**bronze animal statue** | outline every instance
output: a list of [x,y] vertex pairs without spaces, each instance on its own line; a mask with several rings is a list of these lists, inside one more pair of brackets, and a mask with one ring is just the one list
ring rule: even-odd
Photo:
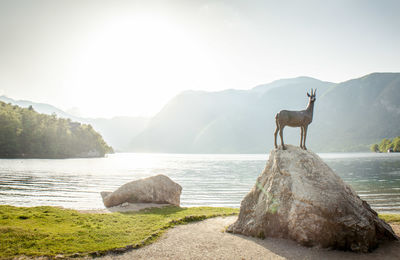
[[306,138],[308,125],[312,122],[313,116],[314,103],[316,99],[316,88],[314,92],[311,88],[311,96],[307,91],[307,95],[309,98],[308,107],[304,110],[298,111],[294,111],[282,110],[277,114],[275,118],[276,122],[276,129],[274,135],[274,142],[275,148],[278,148],[277,143],[277,136],[278,130],[281,140],[282,149],[286,150],[285,149],[283,138],[283,130],[285,126],[296,127],[301,127],[301,132],[300,147],[305,150],[307,150],[305,143],[306,143]]

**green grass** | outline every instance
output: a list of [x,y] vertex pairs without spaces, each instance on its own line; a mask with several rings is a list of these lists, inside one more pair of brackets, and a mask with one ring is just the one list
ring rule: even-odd
[[0,205],[0,258],[11,258],[24,255],[31,256],[54,256],[59,254],[70,256],[77,253],[81,256],[86,255],[100,255],[112,251],[116,252],[128,249],[141,247],[154,241],[167,229],[174,226],[213,217],[230,215],[238,213],[238,209],[226,208],[203,207],[191,208],[167,207],[147,210],[131,213],[93,214],[81,213],[77,211],[52,207],[16,207],[4,205]]
[[400,224],[400,214],[379,214],[379,217],[389,223],[398,224]]

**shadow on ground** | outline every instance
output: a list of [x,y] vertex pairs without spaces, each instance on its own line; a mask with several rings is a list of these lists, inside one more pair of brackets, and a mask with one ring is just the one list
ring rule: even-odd
[[[382,242],[377,249],[369,253],[356,253],[348,251],[343,251],[311,247],[304,247],[293,241],[279,238],[268,238],[262,239],[236,234],[226,233],[238,237],[241,239],[247,240],[257,244],[277,255],[287,259],[313,259],[317,260],[323,259],[332,260],[342,259],[340,260],[349,259],[361,260],[378,259],[400,259],[400,241],[392,241]],[[398,226],[397,230],[400,230],[400,226]]]

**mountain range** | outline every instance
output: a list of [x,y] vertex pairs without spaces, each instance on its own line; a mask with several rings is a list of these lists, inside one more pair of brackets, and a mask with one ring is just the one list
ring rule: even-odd
[[[66,117],[78,122],[89,123],[103,135],[104,139],[118,151],[181,153],[266,153],[273,148],[273,133],[275,129],[275,114],[281,110],[304,110],[308,101],[306,94],[312,88],[317,90],[317,99],[315,104],[313,121],[308,129],[307,142],[308,148],[320,152],[367,151],[370,145],[379,141],[383,138],[392,138],[400,135],[400,73],[373,73],[363,77],[339,83],[328,82],[308,77],[302,77],[278,80],[268,84],[260,85],[248,90],[238,90],[230,89],[216,92],[194,91],[184,91],[168,102],[161,111],[152,118],[120,117],[109,119],[75,117],[53,106],[29,101],[18,101],[2,96],[0,100],[25,107],[32,105],[37,112],[49,114],[54,113],[61,117]],[[300,141],[300,129],[287,127],[284,131],[284,142],[298,145]]]
[[[385,137],[390,138],[400,135],[400,73],[373,73],[363,77],[339,83],[327,82],[308,77],[302,77],[278,80],[269,84],[261,85],[249,90],[227,90],[218,92],[188,91],[182,93],[170,101],[157,115],[152,118],[145,129],[131,141],[130,150],[137,152],[211,153],[264,153],[273,148],[273,133],[275,129],[275,114],[283,109],[292,110],[304,110],[308,101],[306,94],[312,88],[317,90],[317,100],[315,104],[313,123],[309,126],[307,141],[308,147],[318,152],[367,151],[370,145]],[[285,142],[293,144],[299,144],[300,138],[300,128],[285,127],[284,138]]]

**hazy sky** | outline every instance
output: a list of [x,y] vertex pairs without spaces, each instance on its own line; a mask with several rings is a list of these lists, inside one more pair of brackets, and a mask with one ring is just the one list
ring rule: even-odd
[[400,1],[335,0],[329,1],[250,1],[218,0],[112,1],[58,0],[40,1],[0,0],[0,93],[16,99],[25,99],[53,104],[63,109],[78,107],[84,116],[142,115],[147,116],[157,113],[167,101],[181,91],[190,89],[215,91],[229,88],[246,89],[281,78],[309,76],[328,81],[339,82],[377,71],[400,71]]

